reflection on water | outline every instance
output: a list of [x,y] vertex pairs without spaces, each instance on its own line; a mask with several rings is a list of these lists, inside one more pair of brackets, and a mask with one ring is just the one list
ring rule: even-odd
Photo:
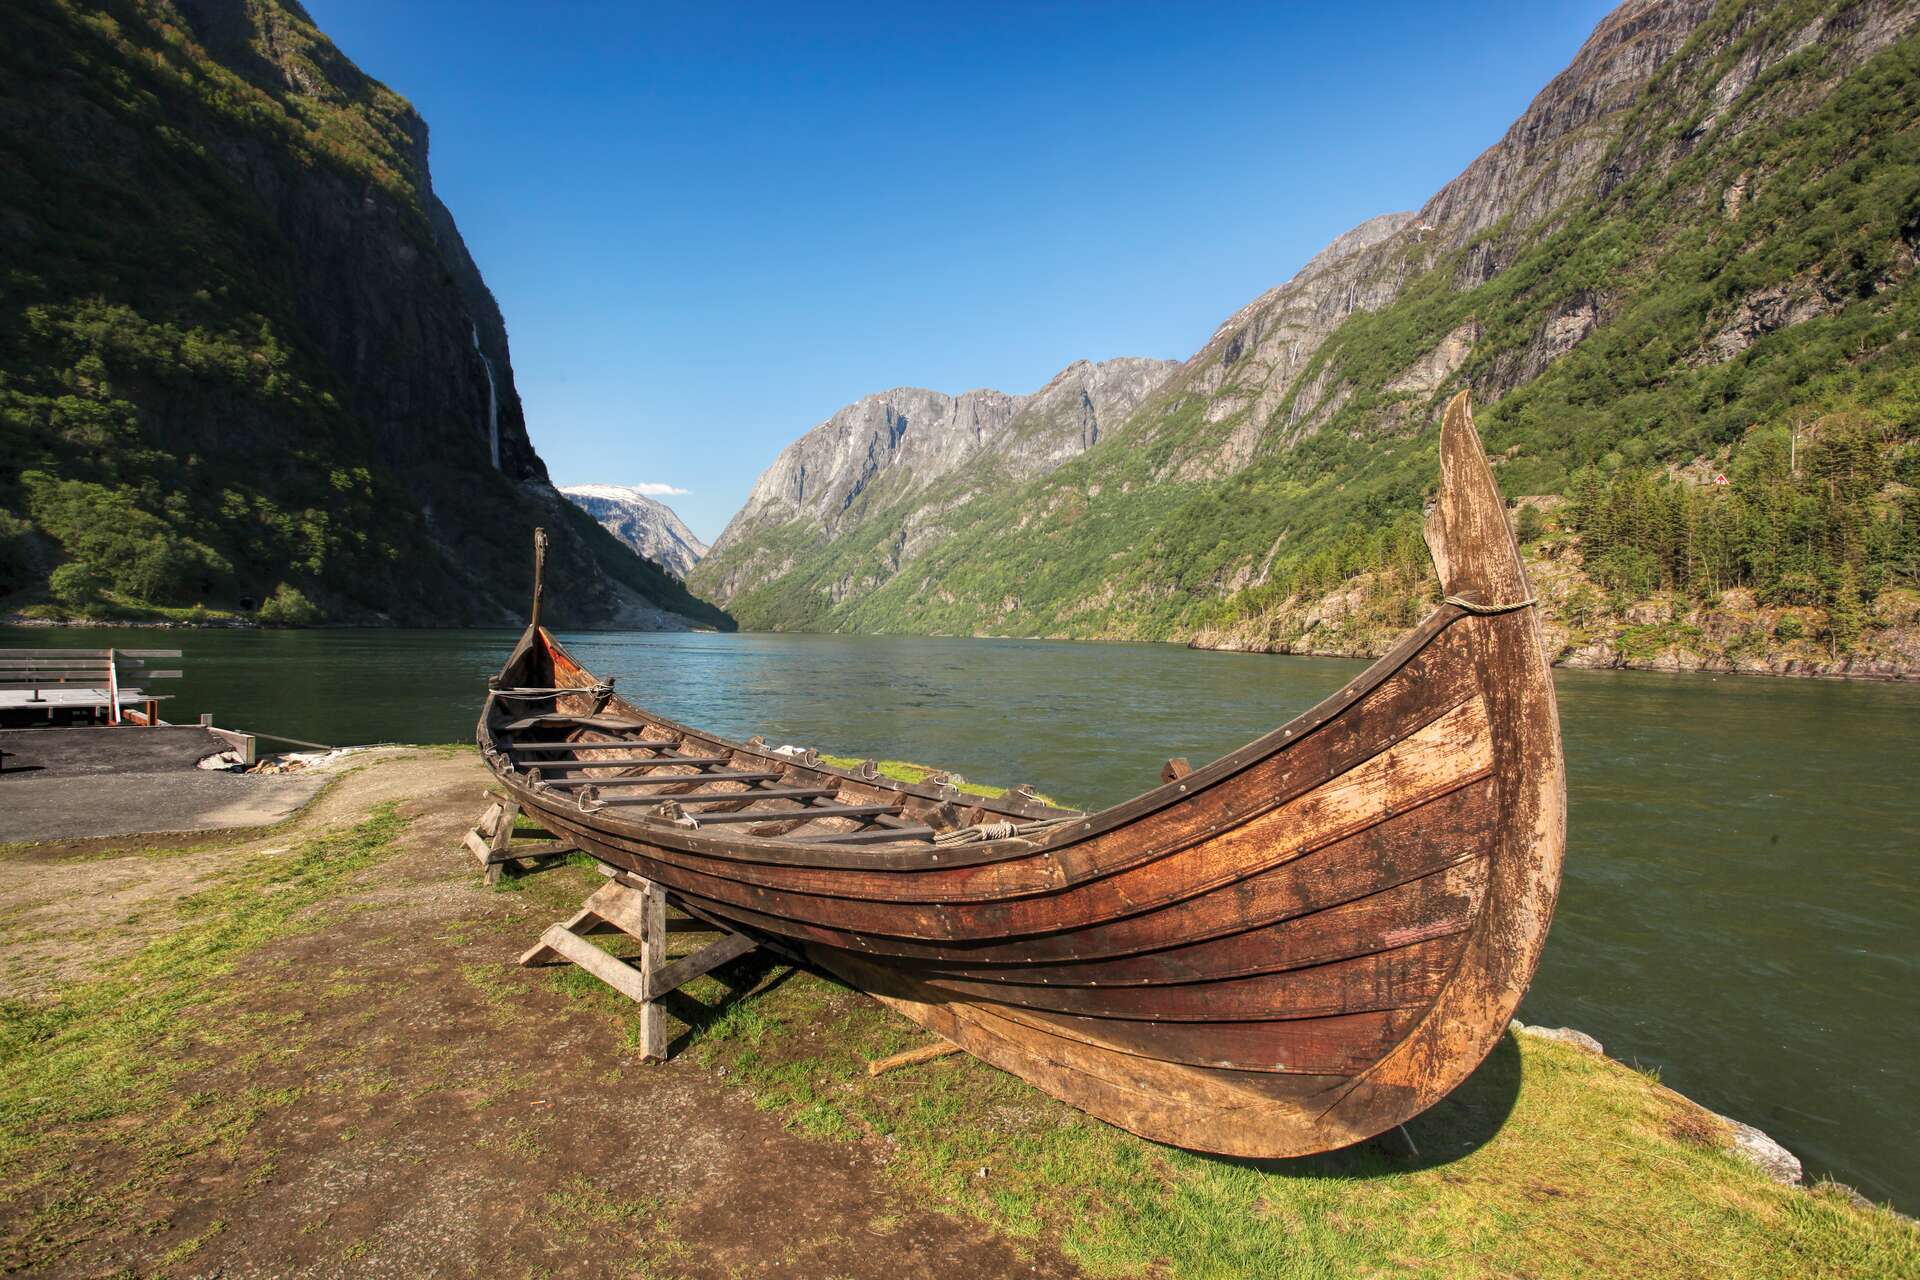
[[[1911,1063],[1920,1055],[1920,813],[1912,781],[1920,755],[1920,688],[1802,681],[1563,672],[1558,680],[1569,767],[1570,831],[1566,881],[1545,958],[1521,1017],[1591,1031],[1619,1058],[1659,1068],[1664,1081],[1713,1108],[1767,1129],[1808,1163],[1910,1211],[1920,1208],[1920,1153],[1909,1140],[1920,1097]],[[1200,653],[1170,647],[958,639],[597,633],[562,637],[573,653],[631,700],[720,733],[935,764],[984,781],[1030,782],[1068,804],[1102,806],[1151,786],[1169,755],[1201,762],[1240,745],[1339,687],[1359,663]],[[184,648],[170,719],[211,710],[220,724],[330,742],[469,741],[482,690],[515,638],[510,632],[175,632],[0,630],[0,645]]]

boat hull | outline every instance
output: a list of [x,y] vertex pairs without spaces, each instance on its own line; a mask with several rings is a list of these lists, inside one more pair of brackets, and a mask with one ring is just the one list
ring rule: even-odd
[[[555,709],[622,728],[575,727],[566,742],[589,787],[566,787],[527,760],[525,716],[491,707],[480,729],[489,760],[529,813],[605,861],[659,883],[694,913],[802,951],[812,962],[978,1056],[1099,1117],[1161,1142],[1237,1156],[1286,1157],[1344,1146],[1407,1120],[1457,1086],[1498,1042],[1531,977],[1551,918],[1564,840],[1564,784],[1553,692],[1519,558],[1463,397],[1449,406],[1442,432],[1443,481],[1430,535],[1448,602],[1356,681],[1262,740],[1101,813],[1069,816],[1018,797],[965,809],[941,788],[909,788],[688,730],[612,697],[545,632],[531,627],[502,681],[538,679],[565,690]],[[652,761],[634,766],[631,741],[674,742],[668,756],[719,762],[674,771],[668,793],[708,807],[697,810],[607,801],[612,787],[653,788]],[[704,782],[729,772],[761,781],[738,783],[739,811]],[[792,809],[747,798],[766,785],[813,798]]]

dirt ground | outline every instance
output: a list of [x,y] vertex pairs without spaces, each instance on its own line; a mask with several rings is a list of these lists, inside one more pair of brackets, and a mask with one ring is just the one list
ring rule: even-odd
[[[348,826],[388,800],[410,821],[397,854],[355,876],[319,925],[242,953],[214,1000],[188,1014],[167,1051],[195,1064],[177,1087],[182,1109],[217,1105],[226,1118],[204,1143],[157,1162],[113,1122],[83,1134],[62,1167],[82,1174],[102,1202],[57,1220],[83,1224],[52,1232],[52,1182],[0,1203],[1,1268],[52,1277],[153,1274],[235,1277],[475,1275],[744,1277],[1063,1276],[1077,1271],[1048,1245],[1006,1238],[912,1200],[907,1182],[890,1177],[887,1142],[823,1141],[785,1128],[685,1048],[663,1066],[638,1060],[608,999],[569,972],[518,968],[515,957],[600,881],[590,869],[570,865],[486,889],[459,840],[480,809],[485,773],[471,753],[389,752],[348,773],[291,824],[212,846],[119,851],[93,841],[9,851],[0,883],[0,980],[8,997],[29,1002],[164,933],[181,902],[240,861],[283,853],[322,830]],[[736,989],[680,1009],[694,1022],[783,972],[751,956],[719,974]]]

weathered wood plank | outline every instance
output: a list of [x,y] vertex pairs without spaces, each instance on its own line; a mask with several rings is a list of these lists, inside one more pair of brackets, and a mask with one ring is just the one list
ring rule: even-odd
[[755,949],[757,944],[751,937],[731,932],[697,952],[669,963],[648,975],[645,985],[649,999],[655,999]]
[[[588,940],[557,925],[549,927],[541,938],[541,945],[564,959],[573,963],[633,1000],[642,1001],[646,999],[642,972],[632,964],[612,955]],[[646,1010],[643,1010],[643,1053],[648,1057],[664,1055],[646,1051],[649,1047],[645,1040]]]

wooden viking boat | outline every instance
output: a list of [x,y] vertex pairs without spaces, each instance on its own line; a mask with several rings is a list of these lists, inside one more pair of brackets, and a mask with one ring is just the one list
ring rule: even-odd
[[692,915],[784,946],[987,1061],[1096,1116],[1166,1144],[1245,1157],[1285,1157],[1333,1149],[1378,1134],[1419,1113],[1467,1078],[1501,1037],[1537,965],[1558,888],[1564,839],[1563,765],[1553,689],[1523,567],[1463,393],[1446,408],[1440,444],[1442,487],[1427,529],[1446,600],[1382,659],[1321,704],[1249,745],[1095,814],[1054,809],[1023,789],[987,801],[932,780],[917,786],[768,749],[683,726],[624,701],[566,654],[535,617],[488,696],[477,734],[487,761],[523,810],[605,862],[657,882]]

